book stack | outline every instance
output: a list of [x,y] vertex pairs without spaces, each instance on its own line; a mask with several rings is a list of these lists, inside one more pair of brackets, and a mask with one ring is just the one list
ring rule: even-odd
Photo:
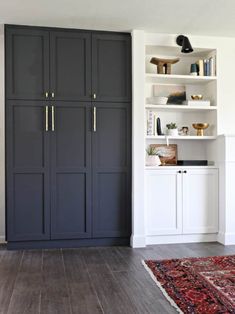
[[193,106],[191,107],[195,106],[197,107],[201,106],[203,107],[208,106],[206,107],[210,106],[210,100],[186,100],[184,103],[184,105]]
[[209,59],[201,59],[196,62],[198,71],[198,75],[201,76],[216,76],[216,72],[215,59],[214,57],[210,57]]
[[157,120],[158,116],[157,115],[154,111],[150,110],[148,110],[147,113],[147,135],[149,136],[153,136],[158,135],[157,130]]

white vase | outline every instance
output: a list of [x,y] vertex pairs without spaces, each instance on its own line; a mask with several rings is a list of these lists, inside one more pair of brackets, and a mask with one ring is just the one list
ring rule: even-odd
[[178,129],[168,129],[167,135],[168,134],[170,136],[178,136],[179,134],[178,133]]
[[160,166],[161,164],[161,162],[159,156],[155,155],[147,155],[146,158],[146,166]]

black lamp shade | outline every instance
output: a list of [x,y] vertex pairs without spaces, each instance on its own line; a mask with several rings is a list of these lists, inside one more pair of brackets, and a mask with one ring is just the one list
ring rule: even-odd
[[181,52],[184,53],[189,53],[193,52],[193,49],[188,38],[189,37],[183,36],[185,35],[181,35],[177,37],[176,41],[179,46],[182,46]]

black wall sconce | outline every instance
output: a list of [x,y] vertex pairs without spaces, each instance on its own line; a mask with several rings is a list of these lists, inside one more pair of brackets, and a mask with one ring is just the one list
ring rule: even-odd
[[188,38],[189,37],[187,37],[183,35],[179,35],[176,39],[176,43],[180,46],[182,46],[181,52],[184,53],[189,53],[193,52],[193,49]]

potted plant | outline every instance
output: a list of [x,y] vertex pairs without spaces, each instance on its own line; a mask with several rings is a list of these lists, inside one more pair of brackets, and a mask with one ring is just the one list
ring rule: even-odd
[[178,129],[176,123],[171,123],[166,125],[167,129],[167,135],[172,136],[178,136]]
[[152,146],[150,145],[146,150],[147,155],[146,158],[146,166],[157,166],[161,165],[161,162],[159,157],[156,152],[156,149]]

